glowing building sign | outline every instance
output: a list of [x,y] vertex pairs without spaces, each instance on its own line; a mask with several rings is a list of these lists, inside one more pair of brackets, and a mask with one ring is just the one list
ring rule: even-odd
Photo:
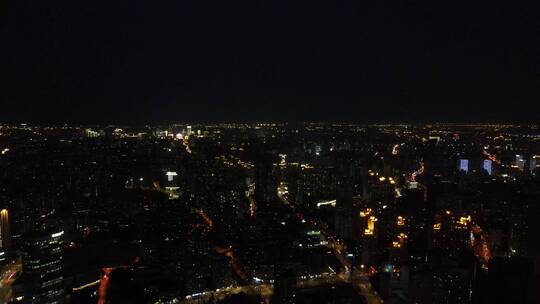
[[178,175],[176,172],[174,172],[169,171],[167,172],[166,173],[167,179],[170,183],[171,182],[175,179],[173,178]]
[[63,235],[64,233],[64,231],[61,231],[57,233],[54,233],[50,236],[53,238],[59,237]]

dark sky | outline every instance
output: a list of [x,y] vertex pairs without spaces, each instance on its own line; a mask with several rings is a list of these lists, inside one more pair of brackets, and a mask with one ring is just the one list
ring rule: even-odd
[[338,121],[365,122],[500,121],[539,121],[540,81],[540,25],[537,8],[523,6],[524,2],[452,1],[359,0],[353,1],[288,1],[120,0],[3,0],[0,9],[0,121],[46,123],[141,123],[227,121]]

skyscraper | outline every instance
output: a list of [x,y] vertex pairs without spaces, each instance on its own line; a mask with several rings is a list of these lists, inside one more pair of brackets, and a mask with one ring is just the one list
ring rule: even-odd
[[484,160],[483,163],[483,168],[490,176],[492,173],[492,161],[490,160]]
[[460,159],[459,162],[459,170],[464,171],[466,173],[468,173],[469,167],[469,160],[467,159]]
[[515,160],[516,165],[520,171],[524,171],[525,161],[522,155],[516,155]]
[[346,240],[352,240],[354,237],[355,224],[354,226],[355,207],[353,203],[352,176],[352,169],[350,165],[343,165],[338,168],[339,172],[339,177],[336,182],[337,199],[336,203],[334,219],[335,229],[336,235],[340,238]]
[[536,155],[532,157],[529,164],[529,168],[531,173],[535,173],[534,172],[540,165],[540,155]]
[[277,187],[276,180],[272,172],[273,168],[273,157],[267,154],[263,154],[259,156],[259,159],[255,163],[255,197],[256,201],[262,205],[266,204],[273,200],[277,198]]
[[25,290],[24,303],[55,304],[60,304],[65,302],[65,289],[63,273],[63,255],[62,250],[64,235],[64,231],[37,231],[25,235],[22,249],[23,279]]

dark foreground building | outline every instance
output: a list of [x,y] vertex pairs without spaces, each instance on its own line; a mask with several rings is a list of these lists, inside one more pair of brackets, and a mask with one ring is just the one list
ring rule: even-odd
[[22,276],[24,287],[23,303],[56,304],[60,304],[65,303],[65,289],[63,269],[63,241],[64,231],[59,231],[46,230],[26,234],[22,249],[22,254],[23,272]]

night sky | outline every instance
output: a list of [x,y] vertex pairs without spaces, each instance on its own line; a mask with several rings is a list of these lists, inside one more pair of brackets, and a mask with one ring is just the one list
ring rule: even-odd
[[452,1],[279,1],[252,1],[84,0],[4,0],[0,9],[0,122],[61,123],[127,123],[296,121],[394,122],[473,121],[540,122],[540,25],[537,8],[522,6],[524,2]]

